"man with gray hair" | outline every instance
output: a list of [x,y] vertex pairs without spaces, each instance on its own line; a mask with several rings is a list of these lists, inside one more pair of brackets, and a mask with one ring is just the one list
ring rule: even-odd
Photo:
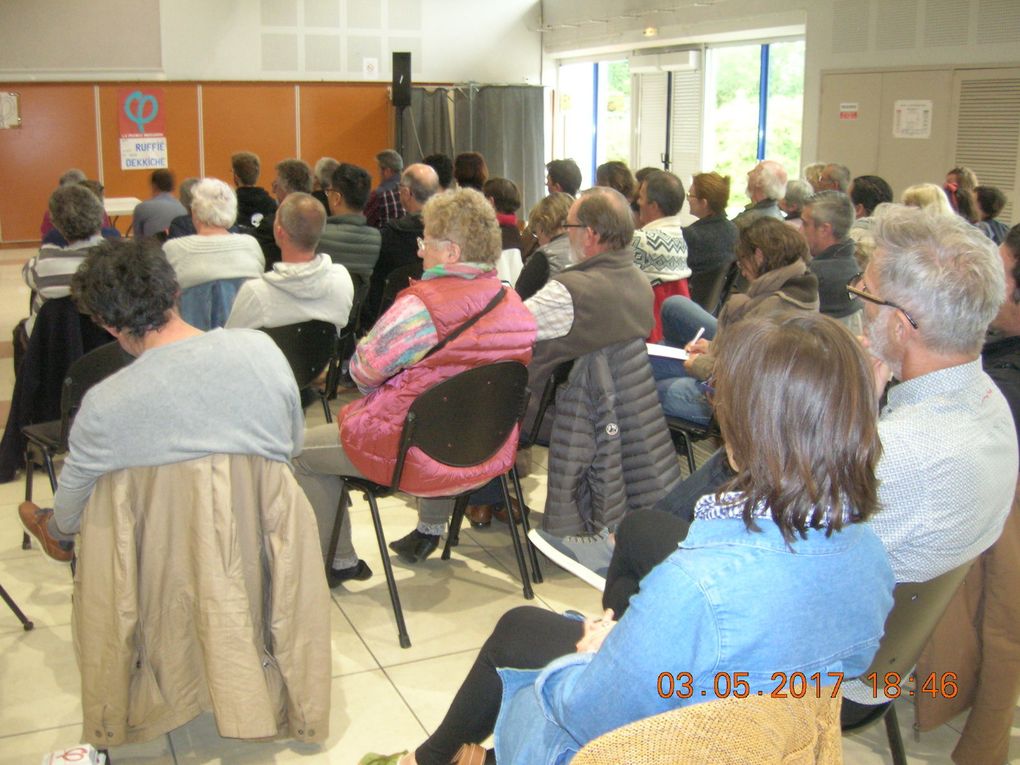
[[847,193],[850,187],[851,181],[851,172],[847,166],[835,163],[829,163],[822,169],[816,191],[831,190]]
[[[276,175],[271,185],[272,194],[278,205],[282,203],[290,193],[299,193],[312,194],[312,170],[306,162],[298,159],[286,159],[275,165]],[[265,257],[265,266],[268,271],[273,265],[281,260],[281,254],[275,239],[274,218],[275,213],[269,213],[264,215],[254,229],[241,229],[246,233],[250,233],[257,239]]]
[[[883,510],[868,520],[886,548],[897,582],[924,582],[974,559],[997,540],[1012,503],[1018,467],[1017,438],[1008,404],[991,378],[982,369],[980,354],[988,325],[996,316],[1005,295],[1004,269],[991,240],[958,216],[933,216],[917,209],[891,206],[880,209],[875,218],[876,249],[862,277],[847,289],[863,303],[865,337],[874,365],[877,389],[881,391],[892,377],[898,380],[878,421],[883,453],[876,472],[880,480],[879,497]],[[857,720],[873,705],[887,701],[856,680],[844,683],[843,721]]]
[[842,192],[829,190],[819,192],[808,198],[802,212],[803,234],[807,242],[812,258],[808,268],[818,277],[819,289],[820,311],[842,322],[856,335],[861,334],[861,302],[850,298],[845,286],[860,271],[855,255],[855,242],[847,236],[854,219],[854,210],[850,198]]
[[748,174],[747,193],[751,202],[743,211],[734,218],[734,224],[741,230],[758,218],[765,216],[783,220],[783,215],[778,205],[778,200],[784,198],[787,184],[787,173],[780,163],[770,160],[762,160]]
[[382,226],[379,257],[372,272],[363,318],[365,326],[371,326],[384,308],[382,300],[387,278],[398,269],[406,269],[409,277],[420,278],[422,271],[422,262],[418,255],[418,240],[425,235],[422,211],[426,202],[440,190],[438,176],[433,168],[424,164],[416,163],[407,167],[401,175],[397,190],[403,214]]
[[365,206],[365,216],[369,225],[382,229],[388,221],[400,218],[405,212],[399,190],[403,160],[401,155],[393,150],[388,149],[377,153],[376,158],[381,180],[380,185],[372,191]]
[[247,280],[238,292],[226,324],[227,328],[249,328],[276,327],[312,320],[328,321],[336,326],[338,333],[347,325],[355,291],[346,267],[334,263],[327,254],[315,254],[325,223],[325,211],[317,199],[303,192],[288,194],[275,213],[274,234],[281,253],[281,261],[260,278]]

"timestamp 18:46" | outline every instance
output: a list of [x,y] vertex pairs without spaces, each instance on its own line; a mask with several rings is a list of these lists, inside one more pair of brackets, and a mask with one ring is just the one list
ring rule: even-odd
[[902,677],[899,673],[893,672],[883,673],[872,672],[861,678],[870,687],[875,698],[895,699],[902,695],[911,696],[926,694],[934,698],[940,697],[948,699],[954,698],[959,693],[957,674],[952,672],[937,673],[933,672],[922,678],[910,674],[906,679],[909,684],[916,683],[917,688],[901,688]]

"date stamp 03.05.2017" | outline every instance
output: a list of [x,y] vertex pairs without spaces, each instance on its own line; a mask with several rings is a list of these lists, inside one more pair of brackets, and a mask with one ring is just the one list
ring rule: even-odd
[[[807,674],[800,672],[774,672],[771,677],[771,687],[752,690],[748,672],[717,672],[713,675],[711,688],[695,686],[693,675],[688,672],[672,673],[664,672],[657,676],[656,689],[660,698],[745,698],[751,696],[778,698],[803,698],[807,696],[836,698],[845,677],[842,672],[815,673]],[[911,674],[906,679],[907,686],[901,687],[904,679],[896,672],[882,674],[873,672],[861,678],[876,698],[894,699],[902,695],[910,697],[925,694],[934,697],[954,698],[958,693],[957,674],[950,672],[932,673],[921,679]]]

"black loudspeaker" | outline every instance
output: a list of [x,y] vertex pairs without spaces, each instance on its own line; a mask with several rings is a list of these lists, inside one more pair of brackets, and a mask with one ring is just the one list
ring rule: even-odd
[[403,108],[411,105],[411,52],[393,52],[392,57],[392,102],[395,107]]

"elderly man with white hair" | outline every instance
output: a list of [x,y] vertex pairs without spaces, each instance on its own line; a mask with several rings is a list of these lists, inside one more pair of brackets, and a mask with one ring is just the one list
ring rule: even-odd
[[222,279],[260,277],[264,270],[264,256],[255,238],[246,234],[234,234],[227,231],[236,218],[237,202],[234,191],[223,181],[213,178],[203,178],[192,190],[191,212],[197,234],[168,240],[162,249],[175,271],[182,291],[199,284]]
[[788,176],[781,164],[772,160],[762,160],[748,173],[747,192],[751,202],[744,211],[735,217],[733,222],[740,229],[745,228],[759,217],[773,217],[783,221],[784,216],[777,202],[785,197]]

